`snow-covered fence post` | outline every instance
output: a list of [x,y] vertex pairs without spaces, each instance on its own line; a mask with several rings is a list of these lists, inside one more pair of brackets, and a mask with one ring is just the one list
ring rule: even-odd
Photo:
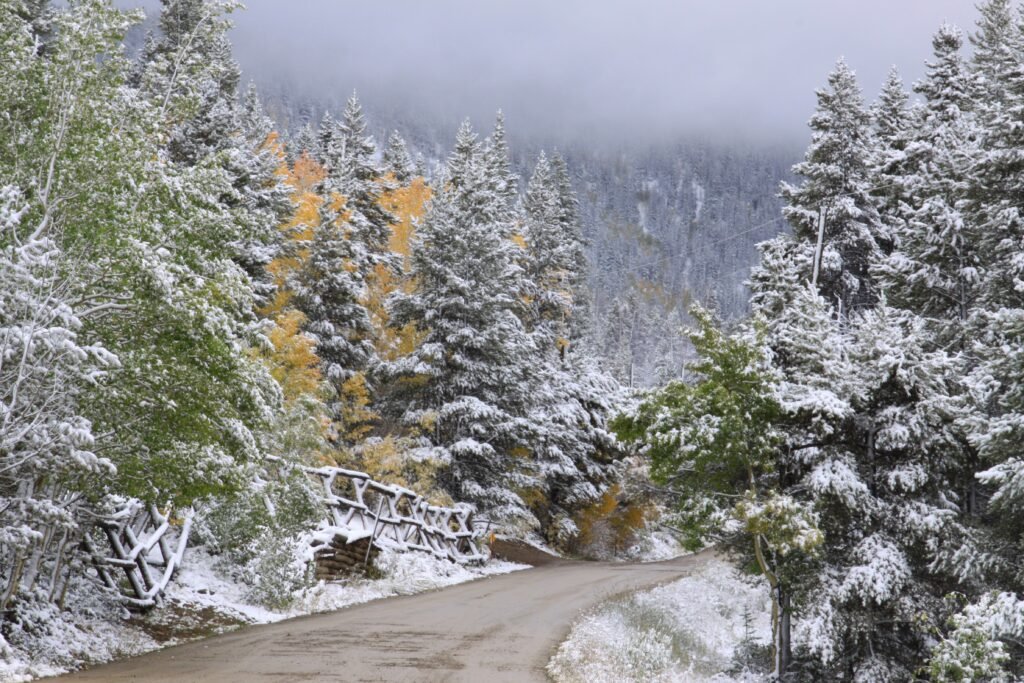
[[374,527],[367,545],[367,549],[364,561],[364,565],[368,565],[371,551],[373,543],[376,538],[380,515],[384,501],[384,499],[380,497],[378,504],[374,522]]
[[[186,513],[179,533],[177,547],[172,550],[166,536],[171,526],[169,520],[161,514],[155,505],[144,506],[139,500],[128,500],[114,513],[100,519],[96,525],[102,532],[110,549],[110,554],[103,554],[87,533],[81,544],[89,556],[100,580],[109,588],[117,588],[117,583],[111,575],[110,567],[124,570],[129,590],[122,598],[131,607],[146,608],[161,604],[164,592],[182,562],[191,527],[191,512]],[[150,558],[154,548],[159,550],[160,560]],[[156,567],[163,567],[159,576],[152,571]]]

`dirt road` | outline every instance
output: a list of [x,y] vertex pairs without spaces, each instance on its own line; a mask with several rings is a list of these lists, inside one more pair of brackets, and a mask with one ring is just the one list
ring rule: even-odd
[[665,562],[645,564],[559,562],[416,595],[381,600],[333,612],[252,627],[63,677],[61,681],[213,683],[329,681],[346,683],[388,681],[435,683],[449,681],[489,683],[499,681],[545,681],[544,667],[574,619],[585,610],[613,595],[683,577],[712,557],[708,552]]

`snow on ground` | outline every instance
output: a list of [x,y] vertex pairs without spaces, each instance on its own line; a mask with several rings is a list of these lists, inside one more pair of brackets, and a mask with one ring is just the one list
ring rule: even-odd
[[217,565],[217,559],[200,547],[188,549],[184,564],[169,587],[165,607],[132,617],[115,605],[92,582],[84,582],[71,595],[67,611],[61,611],[42,600],[26,623],[33,623],[32,632],[21,632],[15,623],[8,633],[0,634],[0,683],[20,683],[40,677],[57,675],[88,665],[135,655],[230,630],[246,624],[268,623],[306,614],[332,610],[377,599],[415,593],[527,568],[523,565],[494,560],[477,567],[462,566],[421,553],[382,552],[374,562],[381,578],[354,578],[338,583],[319,583],[296,594],[292,606],[282,611],[269,609],[246,599],[250,587],[226,578]]
[[51,603],[42,599],[29,605],[21,605],[17,621],[5,623],[5,632],[0,635],[0,682],[12,683],[32,680],[37,677],[58,675],[76,667],[83,661],[102,661],[139,654],[159,647],[159,643],[142,630],[126,625],[120,608],[114,607],[94,591],[70,595],[67,607],[75,613],[61,611]]
[[557,683],[655,683],[684,682],[688,683],[742,681],[749,683],[764,680],[736,665],[737,650],[765,648],[770,640],[770,603],[767,590],[761,583],[740,577],[732,566],[721,560],[712,560],[692,575],[667,585],[607,602],[582,617],[572,628],[566,641],[562,643],[546,669]]
[[372,600],[400,595],[407,595],[461,583],[490,575],[500,574],[530,568],[526,565],[494,560],[482,566],[465,566],[438,559],[424,553],[393,553],[383,552],[376,560],[376,566],[385,576],[376,580],[354,580],[348,583],[321,583],[302,594],[291,615],[328,611]]
[[627,551],[625,560],[639,562],[654,562],[672,559],[688,553],[680,544],[675,536],[667,531],[658,530],[644,531],[637,544]]

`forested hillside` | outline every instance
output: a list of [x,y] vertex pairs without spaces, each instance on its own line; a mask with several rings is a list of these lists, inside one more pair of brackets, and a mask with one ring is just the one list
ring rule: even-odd
[[[588,288],[592,348],[615,379],[628,386],[651,386],[679,376],[689,348],[681,331],[694,301],[704,301],[730,320],[748,313],[749,292],[744,284],[757,257],[755,244],[776,234],[785,223],[780,215],[779,183],[791,176],[789,168],[800,152],[782,146],[760,150],[739,149],[723,143],[681,141],[656,147],[617,147],[598,140],[592,147],[576,143],[554,150],[565,162],[572,187],[577,195],[589,269]],[[387,103],[368,103],[367,110],[373,113],[369,125],[381,140],[399,130],[414,163],[427,177],[447,153],[452,123],[416,118],[415,113],[389,109]],[[283,129],[312,138],[326,113],[342,108],[343,100],[330,92],[314,98],[290,85],[256,74],[268,110]],[[510,130],[511,166],[519,175],[528,176],[534,159],[543,150],[537,140],[527,134],[516,135],[514,120]]]

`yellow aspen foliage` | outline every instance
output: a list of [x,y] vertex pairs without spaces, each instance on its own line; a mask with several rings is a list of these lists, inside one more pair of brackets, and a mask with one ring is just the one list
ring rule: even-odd
[[622,488],[616,484],[606,490],[599,500],[577,513],[575,521],[579,531],[574,544],[578,552],[586,554],[618,554],[632,543],[637,531],[645,526],[649,513],[649,506],[622,501]]
[[410,324],[397,331],[389,327],[386,306],[387,296],[398,290],[411,292],[415,286],[414,282],[404,274],[410,270],[412,245],[416,225],[423,217],[427,203],[431,196],[431,190],[422,177],[415,177],[407,185],[394,187],[394,178],[389,173],[383,180],[393,187],[382,193],[379,202],[397,220],[391,227],[389,250],[403,257],[403,275],[398,276],[383,266],[378,266],[369,281],[367,297],[363,303],[369,312],[374,328],[379,331],[376,340],[376,350],[383,358],[391,360],[411,353],[421,340],[414,326]]
[[[308,243],[312,238],[314,230],[319,223],[320,210],[323,200],[315,190],[326,174],[325,169],[314,159],[304,152],[290,168],[281,153],[277,173],[291,190],[290,197],[295,209],[290,219],[279,228],[290,239],[299,243]],[[272,277],[277,289],[274,298],[258,312],[265,317],[272,317],[280,313],[289,306],[292,295],[286,286],[288,278],[299,269],[308,255],[308,249],[300,248],[293,250],[285,250],[285,254],[276,258],[267,265],[267,271]]]
[[389,436],[382,439],[371,441],[360,447],[357,461],[354,465],[377,480],[404,486],[419,493],[436,505],[450,505],[454,502],[447,493],[438,490],[436,481],[439,468],[434,462],[414,460],[406,455],[413,446],[407,439]]
[[[431,198],[431,190],[422,177],[414,177],[408,185],[385,191],[379,199],[383,208],[396,217],[397,222],[391,226],[392,233],[389,242],[391,251],[404,257],[403,270],[407,272],[410,267],[411,243],[415,233],[415,225],[424,215],[426,203]],[[391,178],[390,174],[384,178]]]
[[338,433],[342,440],[349,443],[356,443],[362,440],[373,428],[373,423],[380,417],[369,408],[371,400],[364,372],[359,372],[344,382],[340,388],[338,397],[340,406]]
[[268,335],[274,351],[265,358],[271,374],[281,387],[286,401],[293,401],[304,396],[311,396],[319,393],[321,376],[318,366],[319,359],[314,350],[314,341],[300,331],[305,318],[301,312],[294,310],[289,310],[276,317],[274,326]]

